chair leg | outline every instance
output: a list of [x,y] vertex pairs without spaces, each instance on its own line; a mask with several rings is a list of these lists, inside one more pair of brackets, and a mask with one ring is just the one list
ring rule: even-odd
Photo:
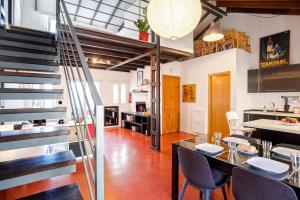
[[202,200],[202,196],[203,192],[201,191],[199,191],[199,199]]
[[186,190],[188,183],[186,178],[184,181],[184,184],[183,184],[179,199],[179,200],[183,200],[184,194]]
[[225,186],[223,186],[222,189],[223,196],[224,200],[227,200],[227,196],[225,188]]
[[210,200],[212,191],[207,189],[206,189],[204,193],[204,200]]
[[231,178],[227,183],[227,187],[230,187],[231,185]]

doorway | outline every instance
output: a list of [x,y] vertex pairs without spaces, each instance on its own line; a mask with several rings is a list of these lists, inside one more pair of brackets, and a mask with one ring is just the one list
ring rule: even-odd
[[162,134],[172,133],[177,132],[180,130],[180,77],[176,76],[163,75],[162,80]]
[[223,72],[219,73],[209,74],[208,81],[209,83],[208,94],[208,139],[210,142],[213,138],[213,133],[216,132],[220,132],[222,133],[222,137],[226,137],[230,134],[227,122],[226,116],[226,112],[230,111],[230,72]]

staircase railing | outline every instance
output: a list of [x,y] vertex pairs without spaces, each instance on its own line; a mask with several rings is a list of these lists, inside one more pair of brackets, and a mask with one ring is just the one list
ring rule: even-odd
[[6,11],[5,13],[4,4],[3,6],[1,0],[0,1],[0,30],[5,29],[6,23]]
[[[57,0],[57,35],[58,49],[60,56],[60,63],[62,64],[67,85],[72,111],[72,118],[73,118],[77,134],[77,138],[84,168],[90,196],[90,199],[95,199],[100,200],[104,199],[104,120],[104,111],[102,102],[94,82],[91,72],[89,68],[74,27],[67,9],[64,0]],[[92,132],[95,132],[95,139],[92,138]],[[92,124],[94,130],[91,130],[89,124]],[[86,104],[87,109],[84,108]]]

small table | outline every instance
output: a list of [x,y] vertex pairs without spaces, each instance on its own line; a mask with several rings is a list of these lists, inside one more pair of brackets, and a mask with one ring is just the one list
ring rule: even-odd
[[[205,156],[212,167],[231,176],[233,167],[247,168],[246,169],[250,166],[247,164],[241,164],[245,161],[251,157],[247,156],[237,153],[234,154],[233,160],[228,160],[228,153],[224,153],[218,156],[210,156],[202,153],[194,147],[197,146],[195,145],[207,142],[206,139],[200,138],[195,138],[184,140],[172,143],[172,200],[178,200],[179,182],[179,166],[178,155],[177,151],[178,147],[181,147],[200,154]],[[293,188],[299,199],[300,195],[300,180],[299,176],[295,176],[289,181],[285,180],[281,181]],[[259,152],[257,156],[263,157],[261,145],[257,145]],[[287,161],[279,160],[271,156],[271,159],[277,160],[284,163],[291,164]],[[228,147],[224,146],[224,151],[227,151]]]

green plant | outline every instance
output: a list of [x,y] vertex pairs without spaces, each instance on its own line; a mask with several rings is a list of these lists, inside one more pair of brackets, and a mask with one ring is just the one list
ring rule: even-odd
[[138,20],[134,22],[134,23],[138,29],[140,33],[141,32],[148,32],[149,28],[150,28],[147,17],[147,9],[145,8],[143,8],[143,13],[145,17],[145,19],[136,19]]

